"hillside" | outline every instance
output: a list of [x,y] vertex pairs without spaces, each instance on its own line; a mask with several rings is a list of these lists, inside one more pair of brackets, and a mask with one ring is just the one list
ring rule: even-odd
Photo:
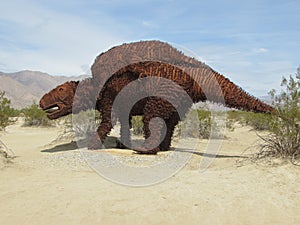
[[38,102],[42,95],[58,85],[67,81],[72,80],[81,80],[89,76],[86,75],[68,77],[66,76],[53,76],[46,73],[35,71],[31,71],[25,70],[27,71],[22,71],[14,73],[4,73],[0,72],[0,90],[6,92],[6,96],[11,100],[12,107],[19,109],[30,105],[34,102]]

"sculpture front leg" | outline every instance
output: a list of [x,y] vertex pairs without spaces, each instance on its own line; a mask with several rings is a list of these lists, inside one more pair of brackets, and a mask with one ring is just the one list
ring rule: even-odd
[[128,118],[123,118],[121,115],[120,120],[120,126],[121,124],[120,133],[120,140],[117,140],[117,148],[124,149],[131,148],[131,141],[130,134],[131,120],[132,116],[129,117],[129,121],[128,122]]
[[161,136],[164,126],[162,121],[160,120],[159,120],[153,124],[154,126],[151,127],[151,131],[150,128],[150,120],[153,119],[151,116],[145,115],[143,119],[144,125],[143,130],[144,128],[144,134],[145,140],[141,147],[139,148],[134,149],[137,153],[144,154],[157,154],[158,151],[160,151],[160,147],[159,146],[161,142]]

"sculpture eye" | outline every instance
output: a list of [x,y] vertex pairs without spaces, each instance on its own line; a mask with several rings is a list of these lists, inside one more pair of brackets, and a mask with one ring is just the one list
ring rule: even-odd
[[59,91],[63,91],[64,90],[61,86],[61,88],[59,88]]

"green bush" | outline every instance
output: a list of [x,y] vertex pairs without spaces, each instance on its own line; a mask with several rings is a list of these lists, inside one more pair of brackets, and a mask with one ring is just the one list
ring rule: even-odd
[[204,138],[206,139],[210,137],[210,135],[212,127],[211,113],[210,111],[202,110],[197,110],[197,114],[199,121],[198,134],[194,134],[190,136],[195,137]]
[[14,109],[10,107],[10,101],[9,99],[5,97],[5,92],[0,91],[0,130],[2,130],[7,126],[13,122],[11,119],[11,117],[17,116],[16,115],[17,110],[14,110]]
[[[184,128],[185,132],[184,136],[187,137],[195,137],[208,138],[210,134],[211,128],[211,120],[210,113],[209,111],[201,110],[194,110],[188,114],[186,119],[177,125],[177,129],[179,129],[179,131]],[[132,124],[133,134],[138,135],[142,135],[143,133],[143,127],[142,116],[134,116],[132,119]],[[195,112],[199,119],[199,127],[197,122],[196,124],[191,118],[192,118],[191,114]]]
[[[179,134],[183,137],[202,138],[206,139],[210,137],[211,131],[216,125],[216,123],[212,122],[211,113],[212,112],[205,110],[201,109],[195,110],[197,109],[192,109],[186,116],[186,118],[177,125],[175,134],[178,133],[177,135],[180,135]],[[198,117],[198,121],[194,121],[196,117],[197,119]],[[217,139],[217,136],[213,137]]]
[[52,122],[48,119],[45,112],[40,108],[38,104],[34,103],[32,105],[21,110],[21,112],[25,117],[25,121],[24,126],[42,126],[46,127],[48,126],[52,126]]
[[133,134],[138,135],[143,135],[143,125],[142,116],[133,116],[132,119],[132,126]]
[[[205,138],[210,138],[211,132],[213,128],[216,136],[215,138],[222,137],[221,133],[218,133],[218,126],[216,121],[212,120],[212,116],[210,111],[202,109],[196,110],[191,110],[187,115],[186,119],[178,124],[177,128],[179,132],[184,128],[185,132],[184,137]],[[236,111],[228,111],[226,119],[226,128],[232,131],[234,130],[234,124],[237,122],[244,126],[251,126],[254,130],[258,131],[271,130],[271,125],[272,115],[268,114],[260,113],[249,112],[234,110]],[[143,127],[142,116],[135,116],[132,120],[133,133],[138,135],[143,134]],[[193,121],[192,113],[198,117],[199,121],[197,122]],[[215,111],[214,114],[218,114]],[[223,111],[219,113],[224,113]]]
[[227,122],[228,120],[227,126],[231,127],[233,126],[232,124],[236,122],[241,123],[239,124],[244,125],[251,126],[254,130],[261,131],[266,130],[270,130],[270,126],[271,116],[270,114],[258,113],[251,112],[237,111],[230,111],[228,112],[227,113]]
[[271,115],[269,114],[260,113],[248,112],[245,117],[245,124],[250,126],[255,130],[259,131],[270,130],[270,127]]
[[[212,128],[214,131],[218,131],[216,122],[212,122],[211,113],[212,112],[205,110],[199,109],[197,110],[191,110],[187,115],[185,119],[185,120],[179,122],[179,123],[176,127],[175,135],[183,135],[183,137],[203,138],[205,139],[210,138]],[[139,135],[143,134],[143,127],[142,116],[134,116],[132,120],[132,124],[133,134]],[[218,138],[219,136],[221,137],[218,132],[214,134],[214,138]],[[199,117],[197,122],[194,121],[195,117]],[[184,133],[181,132],[184,130]]]
[[271,118],[270,124],[271,124],[270,130],[270,134],[265,137],[261,137],[264,142],[261,147],[262,147],[262,154],[268,154],[284,157],[288,157],[293,159],[300,155],[300,68],[299,66],[295,77],[291,76],[290,75],[289,79],[283,78],[281,85],[282,89],[280,94],[277,94],[275,90],[271,90],[270,94],[273,100],[273,104],[276,109]]
[[95,110],[85,110],[87,111],[82,111],[77,114],[73,114],[71,119],[72,119],[71,123],[69,123],[69,126],[72,127],[73,130],[76,134],[78,136],[81,138],[86,138],[94,134],[97,129],[97,128],[99,125],[101,120],[101,116],[99,111]]

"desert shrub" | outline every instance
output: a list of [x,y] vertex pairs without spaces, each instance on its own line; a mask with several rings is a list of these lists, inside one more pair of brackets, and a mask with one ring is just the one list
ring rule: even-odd
[[246,125],[246,119],[244,118],[248,117],[245,115],[250,112],[241,111],[237,110],[232,110],[227,112],[227,121],[231,122],[232,123],[236,123],[236,122],[242,125]]
[[13,163],[13,160],[15,157],[12,151],[8,149],[5,145],[5,144],[0,141],[0,169],[4,167],[9,163]]
[[[175,129],[175,134],[173,135],[177,136],[182,135],[182,137],[186,137],[201,138],[207,139],[211,137],[211,132],[213,128],[215,132],[216,131],[217,131],[217,123],[212,121],[211,112],[207,110],[199,109],[193,109],[187,114],[185,119],[184,120],[179,122]],[[143,134],[143,127],[142,116],[134,116],[132,120],[132,124],[133,134],[139,135]],[[218,138],[223,136],[217,132],[214,137],[212,138]],[[194,121],[195,117],[199,119],[198,120],[197,122]],[[184,130],[184,133],[181,132]]]
[[142,135],[143,133],[143,125],[142,116],[133,116],[132,119],[132,130],[133,134],[138,135]]
[[[212,120],[212,115],[210,111],[202,109],[193,109],[187,114],[186,119],[178,123],[176,130],[180,132],[174,132],[183,135],[183,137],[202,138],[207,139],[211,137],[211,131],[214,130],[214,136],[211,138],[219,138],[223,135],[219,133],[217,128],[218,126],[217,122]],[[195,118],[198,118],[198,121],[194,121]],[[186,132],[182,133],[183,129]]]
[[[214,138],[223,137],[221,133],[218,133],[218,125],[216,121],[212,120],[212,115],[210,111],[205,109],[193,109],[188,113],[186,118],[184,121],[180,121],[176,128],[175,134],[179,135],[179,132],[181,135],[181,131],[184,127],[185,132],[184,137],[204,138],[205,139],[210,138],[212,129],[214,129]],[[237,122],[242,125],[250,126],[257,131],[270,130],[271,122],[271,115],[262,113],[247,112],[235,110],[226,112],[226,129],[233,131],[234,129],[234,124]],[[142,116],[135,116],[132,120],[132,124],[133,134],[139,135],[143,134],[143,127]],[[199,121],[193,121],[195,114]],[[214,111],[214,115],[219,113]],[[191,115],[195,112],[194,116]],[[219,112],[220,114],[225,112]]]
[[54,141],[54,143],[55,143],[68,140],[66,141],[80,141],[78,140],[84,141],[88,138],[92,136],[95,132],[100,123],[101,119],[101,117],[99,111],[93,110],[85,110],[87,111],[82,111],[76,114],[72,114],[58,118],[59,119],[52,121],[55,122],[55,127],[63,128],[58,136]]
[[258,113],[250,112],[246,112],[248,113],[245,113],[244,121],[245,125],[251,126],[254,130],[261,131],[266,130],[270,130],[270,126],[271,116],[270,114]]
[[17,110],[14,110],[14,109],[10,107],[10,101],[9,99],[5,97],[5,92],[0,91],[0,130],[2,130],[7,126],[13,122],[12,117],[16,116],[16,114]]
[[271,116],[270,114],[258,113],[251,112],[237,111],[229,111],[227,114],[227,122],[228,120],[227,126],[231,127],[233,123],[237,122],[242,125],[244,125],[251,126],[254,130],[261,131],[266,130],[270,130],[270,126]]
[[264,137],[261,137],[264,142],[261,146],[261,154],[265,156],[265,154],[286,157],[293,159],[300,155],[300,68],[299,66],[295,77],[291,76],[290,75],[288,79],[284,77],[281,84],[282,88],[281,93],[277,94],[275,90],[271,90],[270,94],[272,98],[274,107],[276,109],[271,118],[270,134]]
[[8,113],[11,118],[15,117],[19,117],[21,115],[21,111],[19,109],[11,108],[10,109]]
[[68,122],[68,126],[72,128],[76,135],[80,138],[86,138],[90,136],[95,133],[96,130],[99,125],[101,118],[99,111],[93,110],[87,110],[85,111],[81,111],[81,112],[77,114],[73,114],[72,117],[73,118],[69,117],[71,120],[69,124]]
[[52,126],[53,124],[47,117],[45,112],[40,108],[38,104],[34,103],[32,105],[21,110],[21,113],[23,113],[25,120],[24,126],[43,126],[47,127],[48,126]]
[[[198,108],[197,113],[197,115],[199,120],[198,135],[199,138],[206,138],[206,139],[210,137],[211,130],[213,123],[212,125],[211,114],[209,111],[203,110],[199,110]],[[196,137],[198,136],[194,134],[194,137]]]

